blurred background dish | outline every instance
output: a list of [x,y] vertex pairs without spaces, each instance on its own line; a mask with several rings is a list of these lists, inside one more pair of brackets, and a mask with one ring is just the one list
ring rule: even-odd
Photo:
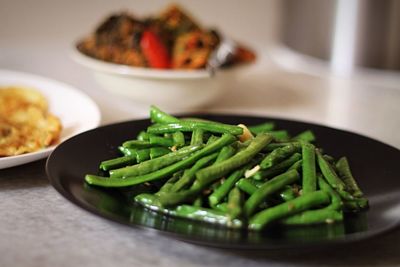
[[[236,44],[230,46],[230,53],[219,53],[226,52],[227,43],[221,33],[214,29],[203,28],[189,13],[176,4],[172,4],[157,15],[139,17],[127,11],[113,13],[107,17],[89,34],[77,42],[73,58],[79,63],[93,71],[96,81],[104,88],[111,92],[145,104],[154,104],[164,107],[172,106],[183,108],[194,107],[209,103],[219,96],[224,88],[223,80],[232,79],[225,74],[234,75],[232,69],[245,63],[251,63],[255,61],[256,56],[254,52],[236,41],[228,42]],[[216,58],[220,59],[222,54],[226,55],[216,64]],[[224,70],[215,74],[216,68]]]
[[[43,77],[26,73],[0,69],[0,87],[13,86],[19,86],[33,88],[42,93],[47,100],[49,111],[60,119],[63,128],[61,132],[60,143],[75,135],[98,126],[100,122],[100,111],[96,104],[87,96],[79,90],[73,87],[63,83]],[[0,169],[6,168],[23,164],[47,157],[54,149],[57,145],[53,145],[49,147],[35,152],[14,156],[0,157]]]

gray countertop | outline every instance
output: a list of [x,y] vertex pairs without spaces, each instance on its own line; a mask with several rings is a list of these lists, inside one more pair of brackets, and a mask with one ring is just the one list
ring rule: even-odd
[[[179,241],[163,235],[118,224],[84,211],[64,198],[50,185],[45,172],[45,159],[24,165],[0,170],[0,266],[36,267],[61,266],[200,266],[337,266],[400,266],[400,229],[362,242],[326,248],[287,249],[263,251],[249,251],[227,250],[201,246]],[[265,47],[259,51],[257,63],[228,83],[229,93],[207,106],[193,111],[250,114],[301,120],[352,131],[377,139],[400,149],[400,77],[398,73],[385,74],[368,72],[349,77],[339,77],[303,69],[284,69],[275,64],[270,57],[271,50]],[[0,44],[0,68],[28,72],[45,76],[73,85],[91,97],[99,106],[102,116],[102,124],[147,117],[148,106],[130,102],[117,96],[109,95],[96,84],[89,72],[70,60],[68,53],[72,39],[76,37],[76,29],[79,25],[78,21],[68,24],[71,14],[75,12],[70,1],[57,1],[41,0],[37,2],[49,8],[43,9],[37,5],[29,6],[23,1],[7,1],[8,9],[1,7],[0,13],[13,27],[0,28],[2,36]],[[100,15],[92,13],[87,18],[85,8],[89,11],[92,5],[98,12],[102,6],[97,4],[84,4],[74,16],[89,25]],[[49,24],[36,19],[40,12],[49,12],[49,19],[60,20],[60,32]],[[111,8],[111,2],[104,0],[104,13]],[[32,25],[25,26],[30,15]],[[50,9],[58,10],[60,16],[55,15]],[[198,2],[188,1],[195,6]],[[25,19],[20,19],[20,11]],[[30,13],[31,8],[37,13]],[[172,109],[168,112],[179,112]],[[63,7],[66,13],[62,14]]]
[[400,230],[361,242],[324,248],[287,249],[263,251],[250,251],[228,250],[201,246],[183,242],[152,232],[121,225],[93,215],[75,206],[58,194],[49,184],[44,170],[45,160],[0,171],[0,242],[0,266],[27,266],[31,267],[64,266],[168,266],[263,266],[337,266],[400,266]]

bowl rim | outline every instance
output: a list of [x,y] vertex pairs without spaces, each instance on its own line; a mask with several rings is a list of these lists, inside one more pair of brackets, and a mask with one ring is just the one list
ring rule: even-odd
[[93,58],[81,52],[75,44],[71,50],[71,58],[76,62],[89,69],[105,73],[118,75],[122,76],[126,76],[142,78],[169,79],[200,79],[211,78],[213,75],[211,71],[207,70],[175,70],[155,69],[139,67],[136,67],[108,62],[101,60]]

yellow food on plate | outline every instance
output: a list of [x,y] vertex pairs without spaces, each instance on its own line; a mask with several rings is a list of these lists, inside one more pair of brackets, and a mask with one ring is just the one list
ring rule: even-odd
[[57,143],[60,137],[62,126],[60,119],[49,112],[47,98],[37,90],[32,88],[18,87],[13,87],[0,87],[0,157],[9,156],[13,156],[37,151],[45,148]]

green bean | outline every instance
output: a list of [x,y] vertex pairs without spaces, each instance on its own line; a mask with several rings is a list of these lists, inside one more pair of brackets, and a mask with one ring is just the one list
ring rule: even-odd
[[258,134],[252,141],[247,148],[239,152],[230,158],[226,160],[203,169],[199,171],[196,175],[197,181],[201,184],[205,185],[210,183],[227,174],[237,168],[246,164],[251,161],[254,156],[264,147],[270,142],[271,142],[272,138],[269,134]]
[[175,147],[179,148],[184,146],[185,144],[185,137],[183,133],[179,131],[175,132],[174,132],[172,136],[173,142]]
[[191,145],[196,145],[203,144],[204,132],[204,130],[199,128],[197,128],[193,130],[191,140]]
[[198,187],[192,188],[194,187],[191,188],[186,190],[182,190],[178,192],[163,192],[159,194],[159,200],[163,207],[172,207],[181,204],[188,203],[195,200],[200,194],[202,190],[202,188]]
[[156,194],[157,195],[158,195],[164,192],[170,192],[174,184],[179,180],[182,175],[183,171],[179,171],[179,172],[174,173],[171,178],[167,180],[167,181],[159,190]]
[[183,189],[189,185],[192,184],[195,178],[195,173],[203,167],[208,165],[217,158],[218,154],[218,152],[217,152],[200,159],[189,169],[185,170],[183,175],[182,178],[177,181],[174,185],[171,190],[173,192],[177,192]]
[[271,131],[265,132],[273,136],[274,139],[279,140],[289,140],[290,138],[290,137],[289,133],[285,130],[274,130],[276,131]]
[[136,155],[137,149],[128,148],[121,146],[119,146],[118,149],[124,156],[128,156],[135,157],[136,159]]
[[213,208],[215,209],[222,212],[227,213],[228,209],[227,207],[228,203],[226,202],[218,204]]
[[260,133],[263,133],[268,132],[274,130],[275,126],[275,123],[273,122],[266,122],[264,123],[258,124],[256,125],[248,126],[248,128],[250,131],[252,133],[256,135]]
[[283,188],[286,185],[293,183],[299,179],[299,173],[295,170],[291,170],[277,176],[273,178],[265,183],[252,194],[247,200],[244,205],[244,210],[247,217],[250,217],[255,211],[262,202],[266,200],[269,196]]
[[300,171],[302,167],[302,160],[299,160],[296,162],[287,169],[289,170],[295,170]]
[[148,160],[149,158],[150,160],[150,148],[146,148],[142,149],[138,149],[136,152],[136,159],[137,163],[141,163]]
[[336,166],[338,173],[342,179],[345,184],[346,188],[353,196],[357,197],[361,197],[363,196],[363,192],[362,192],[352,174],[348,161],[346,157],[342,157],[337,161]]
[[343,202],[339,195],[325,180],[320,173],[317,175],[318,179],[318,184],[320,189],[330,194],[331,198],[331,204],[327,207],[328,209],[339,210],[343,207]]
[[317,139],[316,138],[314,134],[311,130],[307,130],[300,133],[294,137],[293,136],[293,140],[298,140],[308,142],[313,142]]
[[172,152],[171,151],[171,150],[167,148],[163,147],[154,147],[150,148],[150,159],[154,159],[165,155]]
[[198,196],[195,200],[194,199],[193,206],[198,207],[202,207],[203,201],[203,200],[202,196]]
[[216,189],[208,198],[211,207],[212,207],[218,204],[231,190],[235,185],[238,180],[244,175],[245,169],[246,168],[242,168],[240,169],[235,171],[229,175],[227,179],[223,182],[221,186]]
[[279,195],[283,201],[288,201],[293,199],[297,197],[292,187],[288,185],[287,184],[279,193]]
[[316,150],[317,158],[319,167],[323,175],[329,184],[335,189],[339,191],[344,191],[345,187],[344,184],[337,175],[336,173],[330,164],[325,159],[322,155],[319,150]]
[[162,137],[154,135],[151,135],[149,139],[149,143],[154,146],[154,145],[158,146],[171,147],[175,144],[173,139],[171,138]]
[[133,140],[128,140],[123,143],[122,146],[126,148],[137,149],[141,149],[153,147],[154,145],[149,142],[150,141]]
[[260,170],[257,172],[252,176],[251,177],[256,180],[264,180],[268,178],[272,177],[284,172],[289,169],[292,165],[301,159],[301,154],[297,153],[295,153],[288,158],[278,163],[270,168],[264,170]]
[[214,135],[211,135],[208,139],[206,145],[207,143],[207,145],[212,143],[216,141],[217,139],[218,141],[218,137]]
[[193,164],[198,160],[203,157],[212,153],[220,149],[224,146],[229,145],[237,139],[233,135],[225,134],[213,143],[196,152],[184,159],[171,165],[153,172],[147,174],[136,176],[128,176],[123,179],[117,178],[111,178],[101,177],[93,175],[86,175],[85,179],[88,184],[97,185],[107,187],[119,187],[130,186],[161,179],[167,177],[171,175],[177,171],[184,169]]
[[301,145],[299,144],[289,144],[289,145],[279,148],[278,148],[274,150],[263,159],[260,165],[261,169],[265,169],[269,168],[295,153],[295,152],[299,152],[301,149]]
[[300,146],[300,143],[297,141],[293,141],[295,142],[274,142],[267,145],[263,150],[263,151],[267,152],[271,152],[276,149],[279,148],[281,148],[289,145]]
[[107,171],[114,169],[123,167],[129,165],[131,165],[136,163],[136,157],[128,156],[123,156],[121,157],[120,157],[103,161],[100,163],[100,167],[98,167],[102,170]]
[[329,203],[331,197],[326,192],[322,191],[315,191],[308,194],[300,196],[294,199],[277,205],[273,207],[268,208],[256,214],[250,218],[248,227],[252,230],[260,230],[268,225],[273,222],[289,216],[306,210],[312,208],[325,204]]
[[242,209],[242,196],[241,191],[237,188],[234,187],[229,193],[228,198],[227,213],[230,219],[233,220],[239,218],[242,214],[243,210]]
[[138,134],[137,139],[137,140],[142,141],[147,141],[149,140],[150,134],[146,133],[148,132],[142,131]]
[[297,214],[284,218],[281,222],[286,225],[305,225],[325,223],[329,224],[340,221],[343,221],[343,213],[340,211],[329,209],[323,208],[321,209],[311,210],[307,210]]
[[302,144],[302,194],[308,194],[308,193],[316,191],[317,186],[317,182],[315,158],[315,146],[309,143],[305,142],[303,143]]
[[156,195],[151,194],[147,193],[143,193],[138,195],[134,197],[135,202],[136,202],[149,209],[152,210],[161,212],[165,214],[171,214],[174,212],[171,210],[163,208]]
[[131,176],[137,176],[147,174],[155,171],[166,166],[170,165],[183,159],[194,152],[202,148],[201,146],[189,146],[180,149],[174,152],[169,153],[157,158],[143,162],[139,164],[118,169],[110,171],[110,178],[123,178]]
[[221,149],[215,162],[216,163],[222,162],[223,161],[231,157],[235,154],[236,150],[231,146],[226,146]]
[[251,195],[255,192],[256,192],[258,188],[253,184],[251,183],[249,178],[241,178],[236,184],[237,187],[244,192],[250,195]]
[[150,108],[150,118],[153,123],[170,123],[177,122],[181,121],[179,119],[168,114],[162,111],[158,108],[156,106],[152,105]]
[[176,131],[191,132],[195,129],[199,128],[209,132],[225,134],[240,135],[243,133],[243,129],[241,127],[232,125],[214,122],[194,121],[182,121],[178,122],[163,124],[158,124],[152,125],[147,128],[147,132],[155,134],[172,133]]
[[194,220],[198,220],[207,222],[212,223],[224,225],[233,228],[242,228],[242,222],[237,219],[231,220],[231,218],[223,212],[217,210],[202,208],[186,205],[181,205],[176,208],[175,213],[176,211],[176,216],[185,218],[189,218]]

